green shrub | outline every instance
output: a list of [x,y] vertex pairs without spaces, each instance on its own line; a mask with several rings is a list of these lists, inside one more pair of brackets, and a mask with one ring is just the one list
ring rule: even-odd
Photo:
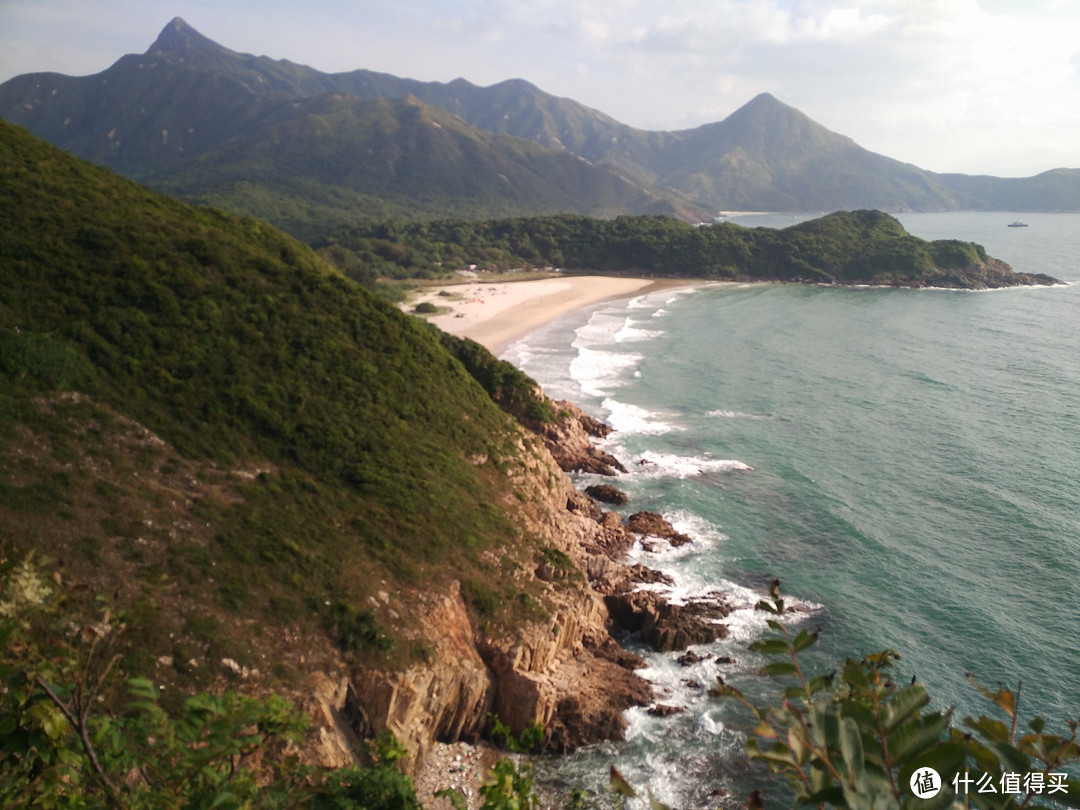
[[[786,612],[777,581],[772,582],[770,601],[759,603],[758,608],[776,617],[767,622],[774,634],[751,645],[751,649],[776,659],[761,669],[763,675],[784,678],[790,682],[776,705],[757,706],[721,679],[711,695],[736,700],[748,710],[754,722],[746,748],[749,757],[784,775],[797,803],[865,810],[873,808],[941,808],[958,806],[1012,810],[1024,807],[1080,806],[1080,784],[1066,772],[1080,762],[1079,721],[1068,720],[1069,735],[1045,733],[1046,721],[1036,716],[1023,731],[1018,724],[1018,694],[1002,687],[995,692],[975,684],[979,692],[1005,714],[1005,719],[964,717],[961,729],[952,725],[952,710],[934,709],[925,687],[915,680],[903,686],[892,680],[891,671],[898,654],[890,649],[847,662],[831,675],[812,676],[804,671],[799,654],[814,644],[818,636],[802,628],[794,635],[779,618]],[[1045,789],[1017,782],[1015,793],[1005,793],[1005,774],[1039,773],[1045,778]],[[912,792],[917,780],[933,779],[928,768],[937,774],[938,797],[924,801]],[[967,785],[1001,786],[1001,792],[984,792]],[[1050,795],[1050,782],[1061,788]]]

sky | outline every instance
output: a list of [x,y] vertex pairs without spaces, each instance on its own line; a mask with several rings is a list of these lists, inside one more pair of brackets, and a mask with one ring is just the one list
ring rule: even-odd
[[448,81],[461,77],[481,86],[520,77],[555,95],[571,98],[637,128],[676,131],[723,119],[761,92],[769,92],[831,130],[850,137],[867,149],[937,172],[1024,176],[1059,167],[1080,168],[1080,0],[527,0],[62,0],[0,0],[0,82],[23,73],[46,71],[83,75],[101,72],[126,53],[144,53],[171,19],[178,16],[206,36],[231,50],[291,60],[329,73],[363,68],[426,81]]

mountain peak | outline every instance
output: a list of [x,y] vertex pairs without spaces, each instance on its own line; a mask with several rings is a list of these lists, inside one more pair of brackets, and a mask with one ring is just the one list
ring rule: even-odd
[[768,92],[761,92],[748,102],[747,106],[752,105],[775,104],[781,104],[781,102],[772,94]]
[[782,102],[769,92],[762,92],[738,109],[733,115],[750,113],[761,114],[767,112],[777,112],[781,111],[790,112],[798,112],[798,110]]
[[220,46],[198,32],[180,17],[175,17],[162,30],[157,39],[149,49],[146,54],[158,53],[175,54],[183,56],[201,52],[223,50]]

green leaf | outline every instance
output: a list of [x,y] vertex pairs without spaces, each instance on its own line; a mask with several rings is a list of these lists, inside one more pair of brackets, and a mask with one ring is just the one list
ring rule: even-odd
[[801,803],[807,805],[826,806],[830,805],[838,807],[843,807],[845,803],[845,794],[841,787],[833,785],[829,787],[819,790],[801,800]]
[[827,688],[831,685],[835,678],[834,674],[830,674],[812,678],[808,684],[808,688],[811,694],[814,694]]
[[844,681],[862,692],[869,692],[871,688],[870,682],[861,664],[849,658],[846,660],[842,669],[841,676]]
[[40,721],[42,729],[50,739],[55,740],[59,738],[69,727],[68,721],[59,710],[53,707],[49,707],[49,710],[41,713]]
[[783,743],[777,743],[766,749],[757,748],[756,752],[751,755],[749,743],[747,746],[747,751],[751,758],[767,762],[772,764],[797,767],[797,763],[794,756],[789,748]]
[[971,673],[966,673],[966,676],[969,681],[982,695],[993,702],[1005,711],[1011,719],[1016,717],[1016,709],[1017,699],[1015,694],[1009,690],[1003,687],[994,692],[980,684]]
[[862,738],[857,724],[851,718],[843,718],[841,725],[841,735],[840,748],[849,774],[853,783],[858,784],[863,780],[865,772],[865,759]]
[[211,810],[231,804],[238,804],[237,797],[235,794],[230,791],[223,791],[215,796],[213,801],[210,805]]
[[888,736],[887,744],[890,757],[894,763],[902,763],[914,757],[918,757],[940,742],[949,722],[948,714],[937,713],[912,721],[897,728]]
[[793,645],[796,652],[799,652],[812,646],[817,642],[817,633],[811,633],[804,629],[801,629],[794,640]]
[[840,747],[841,733],[841,727],[839,711],[836,707],[830,707],[823,714],[821,725],[825,744],[831,749],[836,749]]
[[651,810],[671,810],[671,808],[655,799],[650,791],[647,790],[647,793]]
[[886,669],[891,667],[893,662],[900,659],[900,655],[895,650],[887,649],[869,655],[865,657],[865,663],[874,669]]
[[624,778],[614,765],[611,765],[609,770],[610,786],[613,791],[621,795],[628,797],[632,797],[637,796],[637,792]]
[[986,742],[986,748],[992,751],[997,761],[1004,770],[1014,772],[1026,772],[1030,770],[1032,765],[1031,758],[1009,743],[998,743]]
[[[1064,793],[1058,791],[1053,794],[1052,800],[1060,805],[1073,808],[1080,808],[1080,781],[1066,778],[1064,781],[1066,789]],[[1047,793],[1047,799],[1051,797]]]
[[789,650],[787,643],[783,639],[767,638],[755,642],[749,645],[750,649],[765,655],[787,654]]
[[930,698],[922,684],[916,682],[894,694],[892,698],[883,708],[883,716],[886,734],[890,732],[920,710],[930,702]]
[[806,763],[810,756],[812,749],[808,742],[803,736],[801,730],[793,729],[789,729],[787,737],[788,746],[797,762],[801,765]]
[[918,756],[912,758],[901,766],[899,772],[899,782],[904,785],[908,785],[912,775],[918,769],[929,767],[937,771],[942,777],[943,781],[948,782],[952,775],[966,768],[969,745],[961,738],[936,745]]
[[722,678],[717,677],[717,686],[708,690],[707,694],[711,697],[727,697],[739,699],[743,698],[741,692],[735,687],[724,682]]
[[976,720],[970,717],[964,717],[963,724],[979,733],[985,741],[992,743],[1005,743],[1009,738],[1010,728],[1002,721],[981,716]]

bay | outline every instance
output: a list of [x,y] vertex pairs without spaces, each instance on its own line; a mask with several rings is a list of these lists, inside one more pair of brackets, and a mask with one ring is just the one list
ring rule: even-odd
[[[764,778],[742,760],[745,726],[736,713],[703,694],[718,674],[763,697],[773,686],[755,674],[762,662],[746,646],[763,631],[763,616],[752,608],[775,576],[785,593],[810,608],[802,623],[823,632],[807,663],[823,671],[882,648],[900,651],[899,678],[918,676],[941,706],[956,706],[958,715],[990,711],[964,677],[969,671],[986,685],[1023,683],[1022,714],[1060,720],[1080,715],[1080,275],[1080,214],[946,213],[899,216],[916,236],[975,240],[1019,271],[1049,273],[1069,285],[982,292],[713,284],[614,301],[562,318],[514,345],[503,355],[538,380],[552,396],[572,399],[617,428],[606,446],[631,470],[616,482],[633,500],[620,511],[658,510],[696,539],[692,545],[655,555],[635,549],[639,560],[676,577],[675,598],[714,588],[723,589],[739,608],[730,618],[731,638],[694,649],[711,659],[682,668],[671,654],[644,653],[663,702],[686,710],[665,720],[631,709],[629,738],[541,764],[542,781],[552,790],[582,785],[600,791],[610,764],[675,807],[733,806]],[[794,223],[786,216],[752,215],[736,221],[773,226]],[[1005,227],[1021,217],[1029,228]]]

